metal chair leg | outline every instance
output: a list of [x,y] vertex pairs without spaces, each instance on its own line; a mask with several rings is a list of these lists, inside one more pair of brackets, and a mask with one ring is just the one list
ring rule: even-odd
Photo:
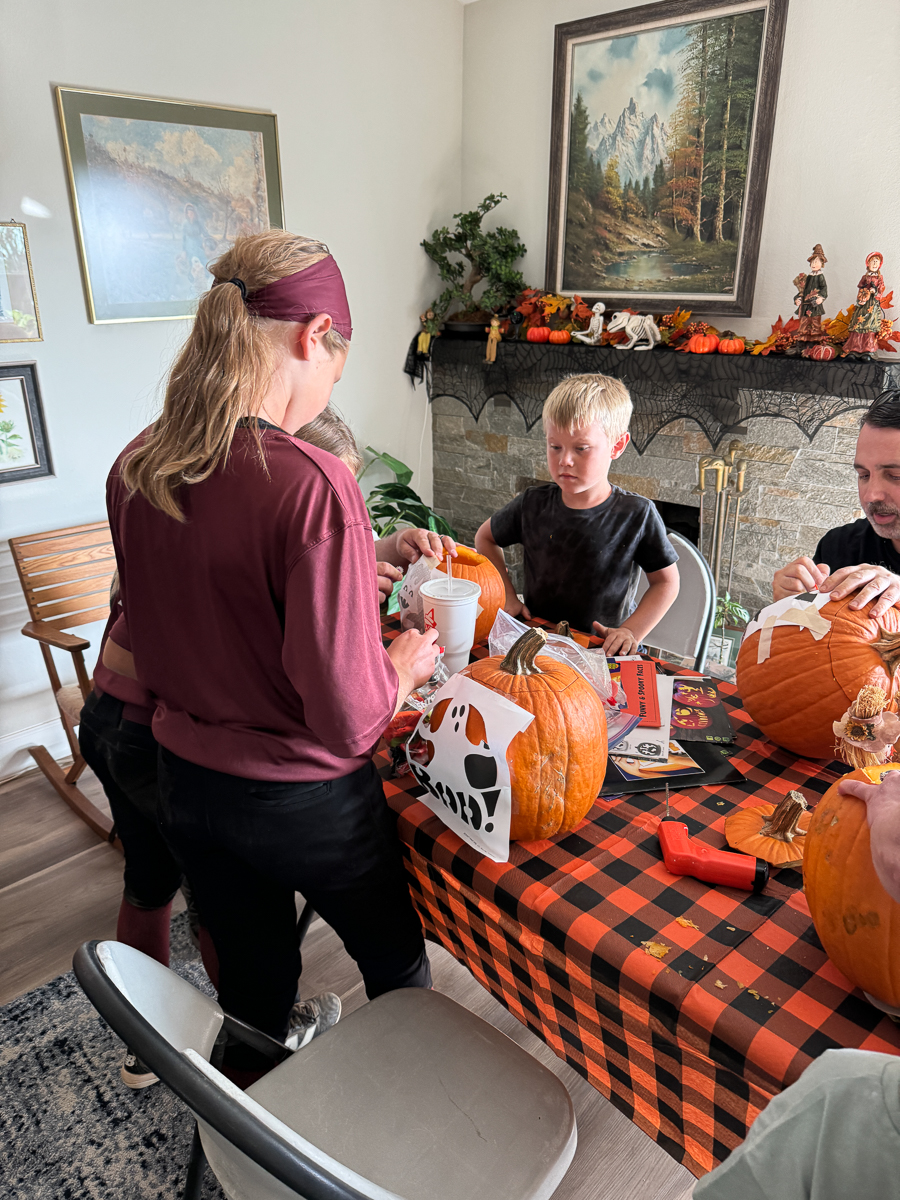
[[202,1146],[198,1127],[195,1123],[185,1186],[182,1196],[182,1200],[201,1200],[202,1189],[207,1162]]
[[308,900],[301,911],[297,924],[297,935],[298,945],[301,945],[305,937],[315,913]]

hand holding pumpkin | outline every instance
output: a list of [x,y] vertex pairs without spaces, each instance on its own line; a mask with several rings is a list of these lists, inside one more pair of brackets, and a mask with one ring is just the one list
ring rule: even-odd
[[859,610],[878,597],[869,614],[870,618],[877,619],[900,600],[900,577],[883,567],[870,564],[861,564],[841,568],[830,575],[819,585],[819,591],[830,592],[832,600],[840,600],[861,588],[858,594],[850,603],[850,608]]
[[776,572],[773,578],[773,601],[776,602],[789,596],[818,590],[829,574],[829,567],[825,564],[816,564],[807,556],[802,556]]
[[891,771],[881,783],[868,783],[858,779],[843,779],[838,786],[838,793],[853,796],[866,803],[873,866],[882,886],[895,901],[900,902],[900,772]]

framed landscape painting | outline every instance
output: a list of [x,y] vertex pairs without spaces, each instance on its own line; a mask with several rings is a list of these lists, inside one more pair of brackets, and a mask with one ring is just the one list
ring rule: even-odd
[[0,484],[51,475],[52,469],[35,362],[14,363],[0,363]]
[[198,298],[213,282],[206,265],[226,250],[237,237],[284,225],[275,114],[58,87],[57,97],[90,320],[97,323],[185,318],[193,316]]
[[21,222],[0,222],[0,342],[38,341],[42,340],[40,317],[35,291],[26,228]]
[[580,295],[588,302],[660,312],[682,305],[696,312],[749,315],[752,305],[788,0],[665,0],[653,4],[556,26],[546,287],[555,292]]

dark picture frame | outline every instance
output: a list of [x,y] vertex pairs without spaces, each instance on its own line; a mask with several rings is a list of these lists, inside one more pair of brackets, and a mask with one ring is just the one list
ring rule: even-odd
[[26,227],[24,223],[13,221],[0,221],[0,343],[42,341],[43,336]]
[[283,207],[276,117],[274,113],[57,86],[56,95],[89,318],[92,323],[182,319],[194,316],[197,300],[213,282],[205,265],[225,251],[237,236],[283,225]]
[[552,292],[581,296],[589,305],[602,300],[608,310],[627,307],[660,313],[682,306],[699,313],[751,316],[776,109],[788,0],[662,0],[656,3],[556,25],[555,38],[545,287]]
[[53,471],[36,365],[34,361],[0,363],[0,478],[0,485],[54,475]]

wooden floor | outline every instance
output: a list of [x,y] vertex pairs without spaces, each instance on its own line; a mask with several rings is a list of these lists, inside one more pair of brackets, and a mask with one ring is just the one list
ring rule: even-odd
[[[37,770],[0,786],[0,1005],[70,969],[73,950],[90,937],[114,937],[122,886],[122,858],[118,852],[98,839],[67,807]],[[496,1026],[550,1068],[566,1084],[575,1105],[578,1127],[578,1148],[572,1165],[553,1200],[689,1200],[694,1179],[491,997],[452,956],[439,947],[428,946],[436,987]],[[347,1014],[366,1002],[360,975],[332,930],[316,918],[304,943],[303,991],[307,996],[327,989],[339,993]],[[88,774],[83,789],[105,807],[98,781]]]

